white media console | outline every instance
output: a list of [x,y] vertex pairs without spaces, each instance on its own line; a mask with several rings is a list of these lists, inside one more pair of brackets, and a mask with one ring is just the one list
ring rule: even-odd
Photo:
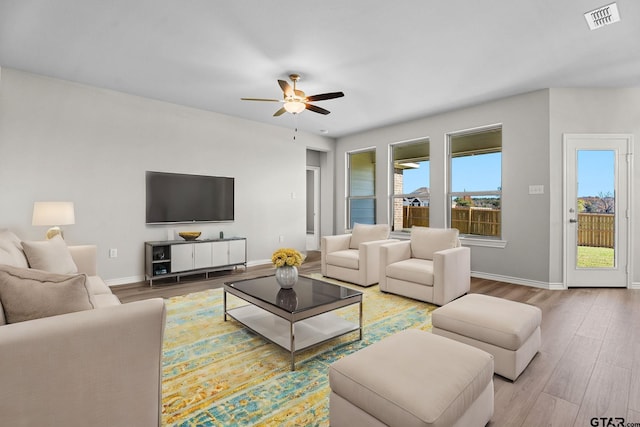
[[181,240],[145,242],[145,274],[150,286],[153,286],[153,280],[162,278],[175,277],[178,282],[181,276],[192,274],[205,274],[207,278],[209,272],[235,268],[240,265],[246,267],[247,242],[246,238],[236,237],[229,238],[187,241]]

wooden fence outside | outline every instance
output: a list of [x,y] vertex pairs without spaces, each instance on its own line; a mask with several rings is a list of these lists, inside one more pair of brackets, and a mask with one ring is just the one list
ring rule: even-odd
[[615,221],[614,214],[578,213],[578,246],[613,248],[615,243]]
[[[451,209],[452,228],[457,228],[461,234],[472,234],[477,235],[499,237],[501,232],[501,210],[495,210],[471,208],[467,207],[457,207]],[[613,248],[615,243],[615,227],[614,214],[579,213],[578,218],[578,246],[583,246]],[[413,225],[429,227],[429,207],[417,206],[403,206],[403,229],[410,229]]]
[[429,207],[421,206],[403,206],[403,214],[402,218],[403,222],[403,228],[406,229],[411,228],[413,225],[418,226],[429,227]]
[[451,227],[459,230],[461,234],[479,235],[483,236],[500,237],[501,233],[501,210],[469,207],[455,207],[451,209]]
[[[451,209],[452,228],[457,228],[461,234],[472,234],[486,236],[499,237],[501,230],[501,221],[500,210],[486,209],[482,209],[470,207],[457,207]],[[413,226],[429,226],[429,207],[417,206],[403,206],[403,228],[407,229]]]

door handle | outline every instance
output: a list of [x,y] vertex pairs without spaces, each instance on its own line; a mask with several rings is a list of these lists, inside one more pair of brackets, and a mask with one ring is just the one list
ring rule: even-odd
[[576,223],[578,222],[577,219],[572,219],[574,218],[568,220],[570,221],[568,222],[572,223]]

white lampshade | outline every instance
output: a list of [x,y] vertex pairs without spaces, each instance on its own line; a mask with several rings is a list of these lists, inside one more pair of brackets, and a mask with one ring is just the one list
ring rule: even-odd
[[304,103],[297,100],[292,100],[285,102],[284,107],[286,111],[293,114],[297,114],[305,110],[306,107]]
[[58,226],[61,225],[69,225],[75,223],[74,205],[73,202],[34,202],[32,225],[37,226],[55,226],[47,231],[47,238],[51,238],[57,234],[62,234]]

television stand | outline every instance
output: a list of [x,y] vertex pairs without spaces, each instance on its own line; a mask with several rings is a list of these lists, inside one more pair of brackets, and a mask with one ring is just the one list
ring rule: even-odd
[[145,242],[145,277],[151,287],[153,286],[153,280],[174,277],[178,283],[181,276],[196,274],[204,274],[208,279],[208,273],[216,271],[226,270],[240,266],[247,266],[247,239],[242,237],[231,237],[219,239],[208,239],[188,241],[184,240],[156,241]]

